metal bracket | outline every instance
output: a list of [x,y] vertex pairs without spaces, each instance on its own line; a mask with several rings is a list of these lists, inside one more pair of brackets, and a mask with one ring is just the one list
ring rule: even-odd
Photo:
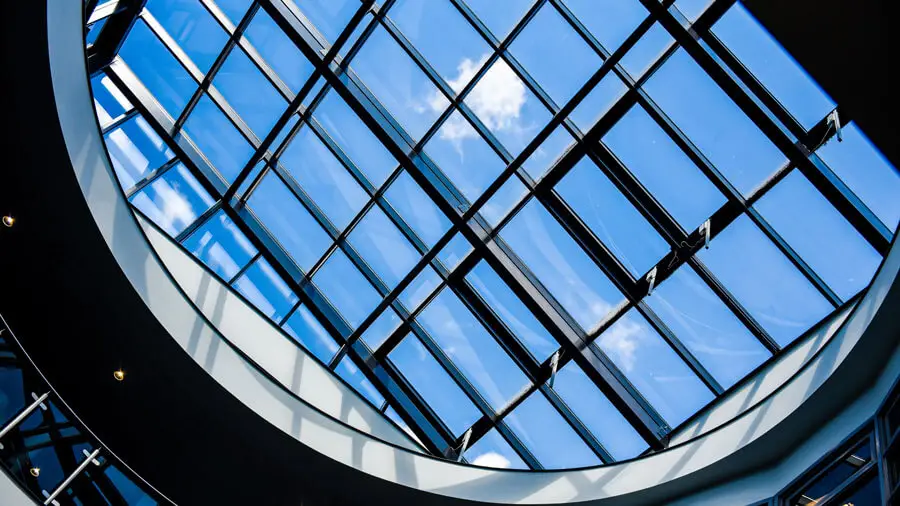
[[[48,491],[42,489],[41,491],[44,497],[48,499],[50,498],[51,494],[47,492]],[[59,502],[54,499],[49,500],[49,504],[51,504],[54,506],[60,506]],[[48,504],[48,501],[43,504]]]
[[472,428],[470,427],[463,436],[462,444],[458,453],[457,458],[457,462],[461,462],[464,454],[467,449],[472,433]]
[[708,250],[709,246],[711,233],[711,219],[707,219],[700,227],[699,232],[703,235],[704,239],[704,248]]
[[82,449],[82,453],[86,458],[91,460],[92,463],[96,466],[100,466],[101,462],[97,459],[93,457],[91,453],[86,450],[88,449]]
[[39,397],[36,393],[32,392],[31,391],[31,396],[34,401],[38,403],[40,398],[40,402],[39,405],[41,409],[41,410],[45,411],[49,408],[42,401],[46,396]]
[[827,124],[831,126],[833,125],[836,131],[838,142],[842,142],[842,128],[838,110],[834,109],[829,115],[827,120]]
[[647,296],[651,295],[655,286],[656,279],[657,275],[657,268],[655,265],[654,268],[648,273],[647,278],[649,285],[648,289]]
[[558,350],[551,356],[550,360],[551,374],[547,385],[551,388],[553,387],[560,357],[560,351]]

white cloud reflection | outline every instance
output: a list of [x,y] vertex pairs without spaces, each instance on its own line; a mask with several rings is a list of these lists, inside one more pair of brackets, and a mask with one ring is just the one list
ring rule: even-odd
[[505,469],[510,467],[511,463],[507,458],[496,452],[487,452],[476,457],[472,462],[473,465],[495,468]]

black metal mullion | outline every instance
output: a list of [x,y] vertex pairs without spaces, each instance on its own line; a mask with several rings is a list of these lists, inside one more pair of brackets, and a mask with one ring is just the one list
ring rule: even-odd
[[89,75],[93,76],[107,67],[117,55],[127,35],[143,9],[147,0],[119,0],[116,11],[108,17],[95,42],[87,52],[88,70]]

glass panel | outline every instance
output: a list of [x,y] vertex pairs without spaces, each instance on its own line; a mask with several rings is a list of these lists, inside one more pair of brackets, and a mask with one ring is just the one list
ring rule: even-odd
[[339,230],[345,228],[364,206],[368,199],[367,195],[348,171],[319,138],[308,126],[303,126],[284,151],[279,160],[289,171],[308,195],[325,213],[334,226]]
[[399,299],[409,311],[414,311],[440,284],[442,280],[435,270],[431,266],[426,266],[412,281],[408,287],[400,294]]
[[759,81],[791,112],[802,126],[808,130],[833,110],[836,105],[830,98],[784,49],[753,17],[742,4],[736,3],[713,26],[712,31]]
[[639,79],[649,68],[669,47],[674,41],[669,32],[656,22],[636,43],[621,59],[620,63],[623,67],[631,76],[635,80]]
[[534,315],[485,261],[481,261],[467,274],[466,279],[474,288],[489,306],[520,340],[526,348],[538,362],[542,362],[558,349],[559,345],[549,334]]
[[91,80],[91,87],[97,116],[101,126],[106,126],[114,119],[125,113],[133,107],[131,103],[121,92],[111,79],[105,75],[101,75]]
[[525,13],[530,5],[534,3],[534,0],[506,0],[502,2],[498,2],[495,0],[466,0],[466,2],[477,16],[499,40],[503,40]]
[[243,34],[276,73],[293,92],[298,92],[312,74],[314,67],[310,61],[306,59],[294,43],[278,26],[275,22],[263,9],[259,9]]
[[114,467],[110,466],[105,469],[104,473],[114,486],[119,495],[125,502],[128,506],[154,506],[158,503],[152,499],[148,494],[143,491],[120,471]]
[[550,118],[549,111],[544,107],[503,59],[498,59],[490,67],[466,97],[465,102],[486,126],[506,148],[512,156],[518,155]]
[[384,28],[379,26],[373,32],[352,62],[352,68],[362,79],[373,93],[406,131],[414,141],[418,140],[449,105],[447,99],[429,80]]
[[153,95],[170,117],[177,118],[199,85],[193,79],[149,28],[143,20],[138,20],[133,26],[119,53],[119,55],[146,88]]
[[473,465],[481,466],[500,469],[528,469],[528,467],[496,429],[491,429],[473,445],[467,449],[464,455],[467,462]]
[[109,18],[104,18],[100,20],[90,25],[89,25],[85,41],[86,46],[90,46],[95,43],[104,26]]
[[402,322],[400,318],[394,310],[388,307],[382,313],[361,336],[362,341],[366,343],[371,350],[377,350],[397,328]]
[[337,352],[339,347],[336,341],[332,338],[307,307],[300,305],[282,326],[284,330],[307,350],[324,363],[328,364],[331,359]]
[[770,353],[747,329],[695,272],[689,266],[682,266],[653,292],[645,301],[666,325],[724,388],[728,388],[770,357]]
[[602,117],[606,114],[613,105],[624,95],[627,90],[625,83],[614,73],[610,73],[599,82],[575,108],[569,116],[579,129],[586,132]]
[[211,15],[198,0],[148,0],[146,7],[178,45],[199,68],[204,74],[208,71],[228,40],[228,36]]
[[454,436],[459,436],[482,416],[465,394],[415,336],[410,334],[392,350],[388,357],[405,378],[448,427]]
[[314,26],[325,38],[328,43],[333,44],[359,7],[359,3],[352,0],[330,0],[326,1],[318,0],[287,0],[288,4],[295,3],[306,17],[312,22]]
[[152,182],[130,198],[131,203],[173,238],[195,221],[197,217],[212,205],[214,201],[185,166],[179,163],[167,170]]
[[447,269],[452,270],[473,250],[471,244],[461,233],[457,233],[438,254],[438,257]]
[[614,52],[635,29],[648,14],[647,10],[636,0],[564,0],[567,6],[603,46],[610,53]]
[[215,4],[230,18],[232,22],[236,25],[241,21],[248,9],[251,3],[251,0],[215,0]]
[[679,49],[649,79],[644,87],[663,110],[737,189],[746,196],[758,185],[786,161],[785,156],[773,146],[752,122],[683,49]]
[[479,211],[482,217],[486,220],[488,225],[493,228],[497,226],[500,222],[522,199],[527,194],[528,190],[519,178],[514,175],[508,179],[488,201],[483,205]]
[[349,235],[349,241],[390,290],[408,273],[421,257],[408,241],[380,208],[373,206]]
[[400,0],[390,10],[390,17],[443,79],[458,93],[472,77],[475,69],[480,68],[492,51],[474,29],[448,0]]
[[868,285],[881,262],[882,258],[798,170],[794,170],[754,205],[775,230],[842,299],[847,300]]
[[274,126],[288,104],[241,49],[235,48],[228,56],[215,76],[213,84],[222,94],[227,101],[260,140],[264,138]]
[[444,288],[420,314],[417,319],[438,345],[450,358],[494,409],[499,410],[528,384],[528,380],[510,357],[449,288]]
[[670,247],[638,211],[599,169],[586,156],[575,165],[556,187],[557,191],[596,235],[621,262],[635,278],[641,277],[669,251]]
[[211,217],[189,236],[183,243],[184,247],[224,280],[228,282],[256,255],[257,250],[246,237],[222,210]]
[[282,319],[298,300],[298,298],[264,258],[258,258],[234,283],[235,289],[245,297],[265,315],[277,323]]
[[851,122],[842,129],[843,141],[839,142],[833,138],[818,150],[818,154],[841,179],[878,217],[891,231],[895,230],[900,220],[900,201],[897,197],[900,193],[900,174],[880,152],[857,126]]
[[427,144],[425,150],[451,182],[457,187],[470,202],[474,202],[496,178],[506,165],[502,160],[459,112],[454,111]]
[[686,18],[689,21],[693,22],[701,15],[712,2],[714,0],[676,0],[675,5]]
[[331,239],[300,202],[274,172],[269,172],[263,178],[248,200],[248,206],[257,218],[292,258],[299,268],[307,271],[316,263],[331,243]]
[[374,385],[366,378],[364,374],[348,356],[341,360],[336,369],[337,374],[353,388],[358,393],[379,409],[385,401],[384,397],[380,394]]
[[366,279],[341,250],[335,250],[312,279],[318,288],[334,305],[351,327],[355,328],[368,316],[381,300],[380,296]]
[[127,191],[144,178],[152,171],[160,167],[174,156],[173,152],[153,130],[143,117],[136,116],[108,133],[104,137],[111,161],[122,189]]
[[746,216],[742,216],[715,238],[710,244],[709,250],[700,250],[699,257],[744,307],[769,333],[779,345],[785,346],[815,323],[833,310],[831,306],[776,247]]
[[564,153],[568,147],[574,143],[574,139],[566,130],[564,126],[558,126],[550,135],[529,157],[523,164],[523,166],[528,174],[535,178],[541,178]]
[[553,5],[544,4],[510,46],[510,51],[523,65],[538,83],[559,106],[565,104],[582,86],[593,73],[600,67],[602,60],[572,28]]
[[529,396],[504,419],[509,426],[537,459],[545,469],[560,469],[600,465],[600,459],[592,452],[578,435],[559,414],[539,391]]
[[597,338],[596,342],[599,347],[625,375],[643,396],[672,427],[677,426],[713,399],[713,394],[675,353],[636,310],[631,309]]
[[230,183],[234,180],[252,155],[254,150],[251,146],[220,109],[208,96],[203,95],[184,124],[184,131],[190,138],[206,158],[226,181]]
[[641,106],[635,106],[605,135],[603,141],[646,188],[686,230],[691,231],[698,227],[721,206],[725,204],[726,199],[657,124]]
[[385,195],[389,203],[399,214],[425,244],[432,246],[437,242],[450,227],[450,221],[405,170],[396,179],[386,191]]
[[583,328],[589,330],[616,305],[625,298],[586,254],[539,203],[532,199],[502,230],[502,236],[540,281]]
[[586,426],[616,461],[636,457],[649,447],[633,427],[582,370],[575,363],[570,363],[558,371],[553,387],[560,397]]

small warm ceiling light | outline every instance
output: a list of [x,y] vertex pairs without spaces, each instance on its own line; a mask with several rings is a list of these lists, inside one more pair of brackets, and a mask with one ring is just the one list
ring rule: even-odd
[[29,472],[32,476],[36,478],[39,477],[40,473],[40,468],[38,467],[32,467],[29,471]]
[[2,223],[8,228],[14,227],[13,226],[15,222],[15,218],[9,215],[6,215],[2,217]]
[[119,370],[114,371],[113,375],[116,381],[123,381],[125,377],[125,372],[121,369],[117,369]]

